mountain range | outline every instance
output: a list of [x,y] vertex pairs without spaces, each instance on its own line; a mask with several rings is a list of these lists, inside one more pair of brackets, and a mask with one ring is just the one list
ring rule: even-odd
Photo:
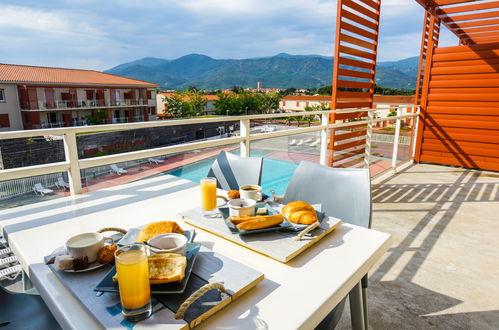
[[[215,59],[205,55],[197,54],[186,55],[174,60],[148,57],[122,64],[105,71],[109,73],[159,84],[162,89],[184,89],[190,86],[195,86],[200,89],[223,89],[235,86],[250,87],[255,87],[258,81],[262,82],[263,87],[270,88],[303,88],[320,87],[331,84],[333,58],[319,55],[293,55],[282,53],[274,56],[244,59]],[[380,87],[414,89],[418,67],[418,57],[413,57],[402,60],[387,62],[378,62],[376,82]]]

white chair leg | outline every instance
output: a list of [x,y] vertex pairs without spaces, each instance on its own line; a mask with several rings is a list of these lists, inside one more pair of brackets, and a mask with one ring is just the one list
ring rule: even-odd
[[362,293],[361,282],[358,282],[352,289],[349,294],[350,307],[351,315],[351,322],[353,330],[365,330],[365,326],[364,319],[363,310]]
[[368,317],[367,298],[367,288],[362,288],[362,294],[363,308],[363,312],[365,328],[367,330],[368,328]]

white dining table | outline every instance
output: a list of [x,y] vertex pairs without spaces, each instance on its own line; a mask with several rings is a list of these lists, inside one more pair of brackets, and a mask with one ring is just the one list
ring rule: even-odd
[[[390,234],[348,224],[343,224],[316,244],[286,264],[274,260],[197,228],[196,241],[220,254],[238,261],[264,274],[264,280],[223,309],[199,325],[199,329],[309,329],[315,327],[361,280],[390,246]],[[178,213],[192,208],[200,204],[199,184],[168,175],[153,178],[91,192],[74,197],[64,197],[20,207],[0,211],[0,226],[12,249],[43,299],[62,327],[66,329],[92,329],[101,327],[85,307],[72,294],[43,262],[43,258],[65,243],[68,238],[79,233],[95,231],[105,227],[134,228],[150,222],[165,220],[176,220]],[[193,228],[184,223],[178,222],[185,229]]]

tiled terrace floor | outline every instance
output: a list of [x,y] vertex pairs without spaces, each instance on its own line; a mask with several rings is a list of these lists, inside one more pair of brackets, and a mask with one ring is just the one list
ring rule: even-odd
[[[498,329],[499,322],[499,173],[477,171],[434,165],[416,165],[382,182],[373,185],[373,228],[392,234],[393,246],[371,272],[368,294],[370,329]],[[346,307],[338,328],[350,329],[349,311]]]

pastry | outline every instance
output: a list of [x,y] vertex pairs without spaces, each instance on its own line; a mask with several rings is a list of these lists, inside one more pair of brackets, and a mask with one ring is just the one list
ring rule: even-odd
[[228,192],[228,198],[231,199],[236,199],[240,198],[240,194],[238,190],[232,190]]
[[89,264],[87,256],[82,257],[73,259],[73,270],[76,271],[87,269]]
[[250,218],[236,225],[239,230],[250,230],[261,229],[276,226],[283,222],[284,218],[280,213],[275,215],[262,216],[248,217]]
[[69,270],[73,269],[73,264],[74,258],[68,255],[63,255],[59,256],[56,256],[54,260],[54,266],[56,270]]
[[172,221],[162,221],[160,222],[156,222],[148,224],[145,228],[140,231],[137,238],[137,242],[147,242],[151,238],[160,234],[169,233],[173,233],[184,234],[184,232],[180,226],[176,222]]
[[110,262],[114,260],[114,254],[117,249],[117,245],[106,245],[100,249],[97,255],[97,261],[101,264],[109,263]]
[[317,213],[313,207],[307,203],[302,201],[295,201],[289,203],[282,209],[282,213],[287,220],[294,223],[301,224],[309,225],[313,223],[318,221]]

